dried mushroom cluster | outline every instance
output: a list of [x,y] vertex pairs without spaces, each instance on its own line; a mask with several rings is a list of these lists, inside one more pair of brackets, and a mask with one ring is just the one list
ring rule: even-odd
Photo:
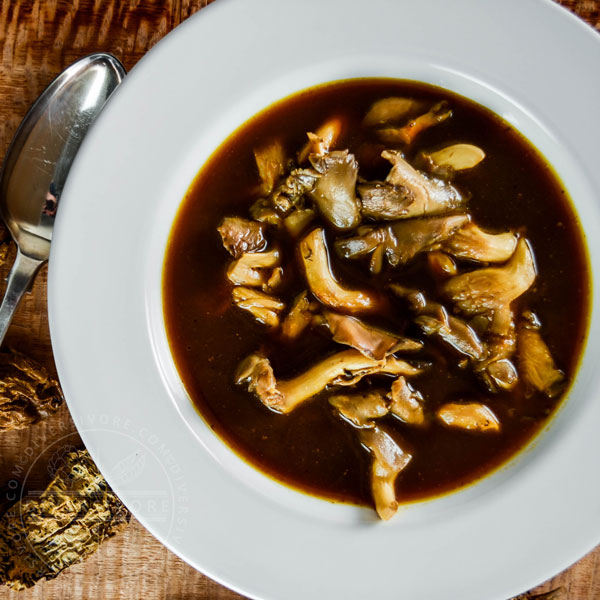
[[[482,149],[465,142],[421,152],[409,164],[406,152],[419,133],[452,118],[452,108],[444,101],[430,107],[415,99],[393,97],[376,101],[364,118],[363,125],[385,147],[380,156],[391,165],[383,181],[367,181],[360,176],[358,159],[347,149],[335,149],[344,129],[343,119],[334,116],[308,137],[306,145],[291,160],[278,140],[254,151],[260,181],[248,218],[227,216],[218,227],[225,248],[234,257],[225,274],[233,286],[233,303],[290,345],[308,328],[318,328],[346,348],[321,360],[290,380],[277,379],[268,357],[257,351],[241,361],[234,380],[246,386],[268,409],[286,414],[324,390],[335,413],[356,430],[359,443],[372,455],[371,488],[378,516],[387,520],[397,511],[395,480],[412,459],[411,449],[377,421],[390,414],[408,427],[426,427],[434,421],[445,427],[489,435],[500,434],[503,424],[485,400],[501,390],[512,390],[520,380],[528,391],[553,396],[560,392],[564,379],[543,340],[538,317],[516,300],[532,287],[537,275],[532,247],[524,235],[515,231],[491,232],[480,228],[466,208],[470,198],[454,184],[456,172],[477,168],[486,156]],[[447,351],[447,358],[459,368],[471,371],[481,382],[481,397],[454,401],[429,409],[426,398],[407,380],[424,372],[429,366],[415,358],[430,338]],[[342,261],[363,261],[373,281],[392,281],[383,290],[381,285],[358,287],[345,285],[333,272],[331,250]],[[437,282],[436,298],[429,298],[424,291],[403,285],[401,269],[423,254],[433,279]],[[405,312],[423,335],[414,339],[370,325],[369,317],[391,309]],[[287,285],[301,277],[305,289],[289,303],[281,301]],[[294,241],[296,258],[283,262],[282,234]],[[372,385],[367,392],[351,388],[365,377]]]
[[0,581],[16,591],[33,586],[41,578],[52,579],[68,567],[83,560],[96,551],[101,543],[124,528],[130,519],[130,514],[111,490],[86,450],[78,450],[66,455],[64,464],[40,496],[22,500],[8,509],[0,519]]
[[0,354],[0,431],[25,428],[56,412],[63,402],[63,395],[57,381],[49,376],[45,368],[19,352],[2,350]]

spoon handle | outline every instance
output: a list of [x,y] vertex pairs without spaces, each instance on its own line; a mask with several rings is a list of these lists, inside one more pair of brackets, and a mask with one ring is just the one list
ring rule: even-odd
[[15,311],[23,295],[28,289],[39,268],[45,261],[41,261],[22,254],[18,249],[16,258],[8,278],[7,288],[0,309],[0,346],[3,341]]

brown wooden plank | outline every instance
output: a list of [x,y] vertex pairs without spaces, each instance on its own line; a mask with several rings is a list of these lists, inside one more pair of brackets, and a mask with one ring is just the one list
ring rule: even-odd
[[[208,4],[209,0],[0,0],[0,156],[4,153],[23,115],[47,83],[63,68],[79,57],[95,51],[109,51],[116,55],[129,69],[164,35],[180,22]],[[190,567],[166,549],[133,519],[129,528],[122,534],[106,543],[99,552],[84,563],[73,567],[52,581],[41,583],[17,596],[23,600],[92,598],[123,599],[134,598],[180,600],[231,600],[240,596],[220,586]],[[22,480],[27,469],[33,467],[27,481],[30,487],[44,486],[50,476],[45,461],[34,460],[41,454],[57,455],[78,439],[67,409],[63,409],[51,419],[22,432],[11,432],[0,435],[0,484],[12,479]],[[7,338],[8,343],[32,355],[53,370],[46,306],[46,272],[45,268],[20,308]],[[598,600],[600,596],[600,547],[570,568],[534,590],[539,593],[561,586],[566,589],[566,600]],[[596,0],[561,0],[561,4],[572,10],[600,30],[600,2]],[[8,265],[0,266],[0,293],[4,291]],[[13,592],[0,587],[0,599],[17,597]]]

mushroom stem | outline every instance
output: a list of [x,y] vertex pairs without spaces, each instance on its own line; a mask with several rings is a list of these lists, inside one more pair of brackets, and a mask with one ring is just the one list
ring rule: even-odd
[[337,282],[332,272],[323,229],[318,227],[302,239],[299,246],[301,259],[310,290],[319,301],[328,306],[346,312],[373,312],[381,306],[381,299],[374,293],[369,291],[351,290],[344,287]]

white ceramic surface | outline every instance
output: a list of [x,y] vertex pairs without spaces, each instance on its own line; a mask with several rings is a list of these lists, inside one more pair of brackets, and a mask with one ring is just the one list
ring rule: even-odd
[[160,284],[165,244],[176,210],[199,167],[226,136],[249,117],[281,97],[319,82],[365,76],[387,76],[421,80],[445,87],[489,106],[526,135],[554,166],[575,201],[585,229],[594,272],[600,274],[600,171],[598,164],[600,85],[600,36],[571,15],[547,0],[431,0],[422,3],[409,0],[304,0],[218,0],[161,41],[129,75],[94,126],[73,167],[62,198],[53,243],[49,276],[50,325],[57,367],[70,410],[85,443],[107,479],[136,517],[158,538],[186,561],[225,585],[252,597],[272,600],[400,598],[415,600],[502,600],[534,586],[574,562],[600,541],[600,451],[597,353],[600,349],[599,301],[596,296],[586,356],[569,399],[549,427],[524,455],[476,485],[434,501],[407,506],[391,523],[376,522],[370,510],[324,502],[281,486],[245,464],[217,438],[194,411],[179,379],[165,341]]

